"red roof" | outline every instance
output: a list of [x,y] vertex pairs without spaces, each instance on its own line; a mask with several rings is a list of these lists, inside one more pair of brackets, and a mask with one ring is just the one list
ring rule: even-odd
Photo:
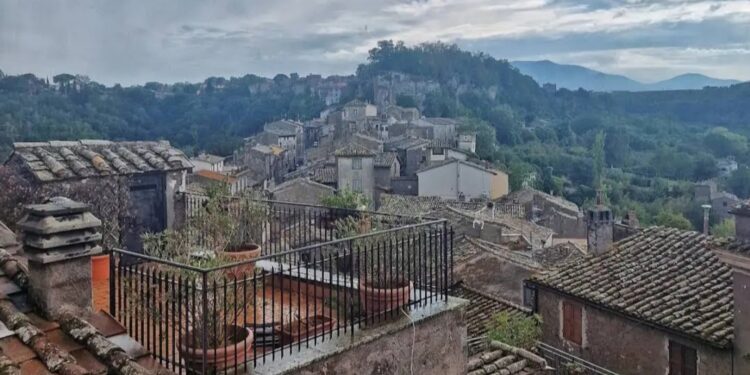
[[232,184],[237,181],[236,177],[226,175],[221,173],[208,170],[200,170],[196,172],[195,171],[195,175],[208,179],[219,182],[223,182],[225,183]]

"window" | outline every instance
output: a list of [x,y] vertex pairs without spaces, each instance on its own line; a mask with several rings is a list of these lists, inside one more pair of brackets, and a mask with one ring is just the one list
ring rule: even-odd
[[695,349],[670,340],[669,343],[669,375],[697,375],[697,354]]
[[361,170],[362,168],[362,158],[353,158],[352,161],[352,169],[357,170]]
[[523,300],[524,306],[530,308],[535,314],[537,311],[537,292],[536,288],[527,284],[523,284]]
[[568,341],[582,346],[582,306],[568,301],[563,301],[562,306],[563,322],[562,320],[563,332],[563,338]]
[[362,192],[362,182],[361,178],[353,178],[352,183],[352,190],[355,192]]

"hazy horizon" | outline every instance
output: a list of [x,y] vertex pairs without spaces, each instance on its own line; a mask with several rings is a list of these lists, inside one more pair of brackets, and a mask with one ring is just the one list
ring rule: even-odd
[[212,76],[239,76],[250,74],[272,77],[278,73],[341,75],[353,74],[357,65],[366,61],[367,51],[382,39],[402,40],[409,44],[433,41],[455,43],[467,50],[482,51],[502,60],[551,60],[558,63],[579,65],[606,73],[623,75],[642,82],[655,82],[686,73],[697,73],[723,79],[750,81],[750,0],[722,1],[616,1],[524,0],[514,1],[466,0],[385,1],[377,2],[338,0],[318,3],[293,0],[206,3],[197,1],[83,1],[73,4],[41,0],[0,0],[0,68],[7,74],[32,73],[43,77],[63,73],[83,74],[101,83],[142,84],[149,82],[197,82]]

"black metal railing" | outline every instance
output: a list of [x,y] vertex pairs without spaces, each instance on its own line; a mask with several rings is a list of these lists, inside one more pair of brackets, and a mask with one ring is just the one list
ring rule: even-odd
[[446,220],[434,220],[395,228],[380,229],[368,234],[336,239],[288,250],[279,250],[252,260],[206,268],[200,268],[117,249],[111,249],[110,311],[127,329],[128,333],[147,348],[162,366],[179,373],[235,373],[268,361],[278,360],[310,346],[344,335],[353,335],[356,330],[398,318],[413,308],[446,301],[451,282],[453,258],[453,233]]
[[[378,213],[380,212],[336,208],[279,201],[226,197],[227,203],[224,208],[240,220],[245,227],[253,229],[250,235],[260,247],[263,255],[273,254],[310,245],[328,242],[337,238],[336,223],[346,218],[365,219],[373,229],[392,229],[435,219]],[[185,223],[198,223],[205,214],[204,204],[209,198],[199,194],[184,193]],[[207,240],[207,234],[196,229],[195,238]],[[247,210],[247,205],[253,205],[253,209]]]

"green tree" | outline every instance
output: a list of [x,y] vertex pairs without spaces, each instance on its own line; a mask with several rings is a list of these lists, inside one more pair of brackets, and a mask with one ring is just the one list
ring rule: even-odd
[[748,151],[747,141],[746,137],[732,132],[726,128],[722,127],[717,127],[709,130],[705,136],[704,141],[705,145],[716,155],[720,157],[733,156],[731,155],[738,156],[744,154]]
[[356,210],[368,209],[371,205],[371,201],[366,197],[360,193],[345,189],[343,189],[336,194],[325,197],[321,200],[322,204],[329,207]]
[[416,101],[414,97],[410,95],[407,95],[401,94],[396,96],[396,105],[407,108],[415,108],[418,106]]
[[744,199],[750,197],[750,169],[746,166],[741,166],[731,174],[727,182],[727,185],[730,191],[739,197]]
[[492,317],[492,319],[488,324],[488,336],[490,340],[496,340],[509,345],[529,350],[534,348],[541,337],[542,332],[541,327],[541,316],[535,314],[530,316],[515,314],[510,314],[506,310]]
[[693,229],[692,225],[686,217],[680,213],[666,210],[663,210],[655,216],[654,221],[655,225],[670,227],[683,230],[689,230]]
[[605,151],[604,153],[605,136],[603,131],[599,131],[596,135],[594,142],[592,146],[593,172],[594,172],[593,177],[592,186],[597,190],[602,188],[603,177],[605,164]]
[[735,237],[735,221],[732,219],[727,219],[717,224],[715,224],[710,228],[710,232],[713,236],[725,238]]

